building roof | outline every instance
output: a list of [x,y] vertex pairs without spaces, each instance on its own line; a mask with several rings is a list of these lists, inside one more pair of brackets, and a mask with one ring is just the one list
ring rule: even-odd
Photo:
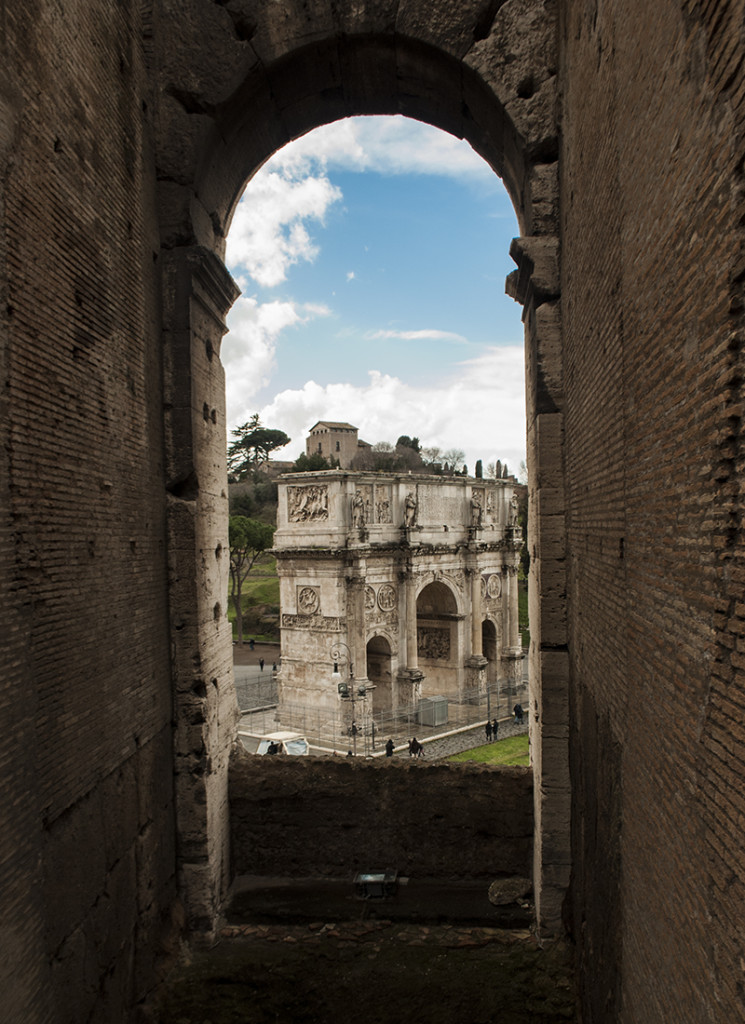
[[318,427],[321,426],[337,429],[345,429],[357,431],[358,427],[346,422],[323,421],[319,421],[310,428],[309,434]]

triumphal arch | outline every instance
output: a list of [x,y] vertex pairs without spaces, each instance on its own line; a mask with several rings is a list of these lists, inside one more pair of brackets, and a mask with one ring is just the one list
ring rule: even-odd
[[275,548],[280,584],[282,643],[279,704],[308,704],[332,713],[339,703],[339,684],[330,677],[340,650],[355,685],[373,693],[372,709],[383,712],[414,704],[422,697],[438,695],[459,699],[500,679],[507,692],[513,692],[522,668],[523,653],[518,628],[517,575],[522,538],[517,515],[518,498],[514,479],[485,480],[469,478],[329,471],[288,475],[281,479]]

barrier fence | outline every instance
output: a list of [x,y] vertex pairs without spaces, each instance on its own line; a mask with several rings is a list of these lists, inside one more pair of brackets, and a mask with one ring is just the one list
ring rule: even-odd
[[[357,697],[353,705],[354,719],[344,701],[332,712],[309,704],[279,703],[276,679],[266,679],[237,681],[236,685],[241,713],[241,732],[256,736],[279,731],[301,732],[313,747],[340,753],[350,750],[358,754],[373,755],[381,752],[390,737],[397,746],[415,735],[421,740],[496,718],[499,722],[513,717],[513,708],[517,704],[528,710],[528,692],[526,679],[508,689],[499,681],[483,689],[463,690],[456,696],[424,698],[416,703],[378,712],[368,697]],[[350,724],[353,719],[357,727],[354,733]]]

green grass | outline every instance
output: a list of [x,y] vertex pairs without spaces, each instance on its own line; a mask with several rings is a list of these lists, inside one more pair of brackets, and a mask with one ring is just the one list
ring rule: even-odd
[[[269,555],[261,556],[244,582],[242,587],[241,604],[244,615],[248,621],[244,621],[244,640],[251,638],[255,640],[269,640],[276,641],[277,636],[255,632],[251,627],[251,611],[258,606],[266,606],[268,611],[279,614],[279,582],[276,570],[276,560]],[[234,639],[236,638],[235,621],[235,611],[233,599],[229,595],[228,602],[228,619],[232,626]]]
[[527,733],[522,735],[509,737],[503,740],[483,745],[452,756],[448,760],[452,762],[475,762],[494,765],[508,765],[529,766],[529,746]]

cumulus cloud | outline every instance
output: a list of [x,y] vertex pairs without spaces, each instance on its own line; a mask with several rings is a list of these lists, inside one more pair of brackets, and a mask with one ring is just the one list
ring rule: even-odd
[[431,340],[452,341],[460,343],[466,343],[467,339],[463,336],[457,333],[433,329],[424,329],[407,331],[393,330],[380,330],[367,334],[368,340],[385,339],[395,339],[416,341],[419,340]]
[[340,382],[323,386],[311,380],[300,389],[282,391],[259,412],[264,422],[278,423],[294,440],[284,451],[287,458],[295,458],[303,449],[308,430],[318,419],[346,420],[359,427],[359,436],[368,442],[387,441],[394,443],[400,435],[418,436],[424,446],[459,447],[464,449],[469,470],[473,474],[476,460],[481,458],[485,464],[499,458],[516,471],[525,455],[524,358],[522,345],[492,348],[479,358],[462,362],[441,386],[423,388],[392,375],[370,370],[368,383],[362,387]]
[[425,174],[464,178],[486,184],[495,180],[493,171],[468,143],[426,124],[401,116],[388,117],[354,117],[328,124],[286,146],[272,158],[272,164],[295,176],[311,173],[320,166],[344,170],[373,171],[384,174]]
[[235,212],[226,247],[226,259],[229,266],[239,268],[237,276],[241,278],[241,269],[262,287],[273,287],[285,280],[289,266],[302,261],[314,261],[319,249],[312,239],[305,221],[314,221],[322,225],[330,206],[341,199],[343,193],[322,173],[299,179],[265,165],[253,178]]
[[221,346],[221,358],[226,370],[226,398],[230,427],[245,421],[254,410],[251,399],[260,389],[268,384],[276,368],[275,355],[277,340],[284,330],[317,317],[329,316],[331,311],[322,304],[299,304],[289,301],[276,301],[261,303],[254,297],[241,296],[234,305],[227,318],[228,333]]
[[[245,283],[248,277],[263,287],[274,287],[286,279],[288,269],[298,262],[315,260],[320,250],[311,233],[311,224],[322,226],[330,208],[342,199],[342,191],[328,179],[328,170],[374,171],[387,175],[412,174],[447,176],[484,183],[495,182],[493,172],[468,144],[430,126],[401,116],[387,118],[367,117],[350,118],[324,126],[289,144],[273,156],[249,182],[234,215],[227,241],[226,261],[240,282]],[[354,280],[354,272],[349,271],[347,280]]]

